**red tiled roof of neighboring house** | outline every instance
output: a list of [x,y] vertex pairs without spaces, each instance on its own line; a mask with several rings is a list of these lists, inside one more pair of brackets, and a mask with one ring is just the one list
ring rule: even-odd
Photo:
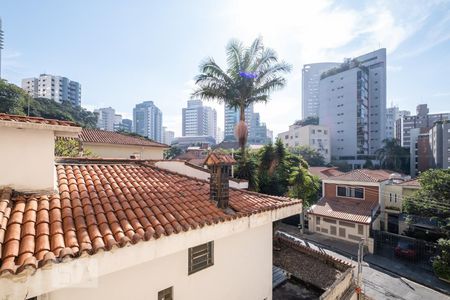
[[92,164],[87,159],[76,162],[72,160],[56,164],[59,192],[47,195],[17,194],[6,188],[0,191],[0,277],[18,274],[27,269],[31,270],[86,254],[92,255],[101,250],[107,251],[113,248],[170,235],[258,213],[301,203],[301,201],[287,198],[265,195],[231,188],[229,204],[234,213],[226,212],[216,207],[215,203],[209,200],[210,187],[207,181],[198,180],[154,167],[140,162],[107,162],[107,160],[93,160]]
[[421,186],[419,181],[417,180],[419,179],[410,179],[412,180],[408,180],[400,183],[398,185],[404,186],[419,187]]
[[321,180],[326,179],[330,177],[337,176],[343,174],[343,172],[339,171],[337,167],[309,167],[308,169],[311,174],[319,177]]
[[364,200],[352,199],[332,198],[328,198],[322,197],[319,202],[312,206],[308,211],[309,214],[312,214],[327,217],[360,223],[370,223],[372,214],[372,210],[377,207],[379,201],[375,200]]
[[43,124],[48,125],[69,126],[75,127],[79,127],[78,125],[73,122],[53,119],[49,119],[38,117],[33,117],[17,115],[6,114],[4,113],[0,113],[0,121],[18,122],[23,123]]
[[83,129],[79,135],[81,142],[96,143],[110,144],[125,145],[132,145],[143,146],[158,147],[169,148],[169,146],[165,144],[160,143],[147,139],[143,137],[137,137],[124,134],[96,129]]
[[371,182],[381,182],[390,179],[390,176],[395,172],[387,170],[381,170],[360,169],[356,169],[351,171],[335,176],[327,178],[333,180],[348,181]]

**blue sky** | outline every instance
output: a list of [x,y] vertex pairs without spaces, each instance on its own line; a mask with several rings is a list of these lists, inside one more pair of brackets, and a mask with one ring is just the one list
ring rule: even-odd
[[[274,93],[270,102],[256,107],[262,118],[275,133],[286,130],[288,125],[301,118],[301,70],[303,64],[325,61],[342,61],[344,57],[353,57],[383,47],[388,49],[388,102],[414,112],[416,104],[427,103],[432,112],[450,111],[450,1],[330,1],[326,0],[304,1],[236,1],[86,1],[50,1],[0,0],[0,13],[5,34],[5,49],[3,53],[2,76],[9,81],[19,85],[21,79],[47,73],[65,76],[82,83],[82,105],[90,109],[109,106],[130,117],[134,105],[145,100],[152,100],[163,110],[163,124],[177,133],[181,134],[181,108],[185,105],[194,85],[193,78],[197,73],[199,63],[208,56],[214,57],[223,66],[225,62],[224,46],[232,38],[238,38],[248,44],[259,35],[263,36],[265,45],[275,49],[280,57],[293,65],[293,71],[288,77],[288,85],[284,90]],[[218,109],[219,127],[223,128],[223,107],[210,103]]]

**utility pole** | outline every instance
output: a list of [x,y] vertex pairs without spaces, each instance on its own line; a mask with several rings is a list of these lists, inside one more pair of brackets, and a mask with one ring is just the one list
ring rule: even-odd
[[357,286],[355,290],[356,290],[357,296],[358,298],[356,299],[360,300],[364,299],[363,295],[362,294],[362,268],[363,254],[364,248],[363,250],[364,244],[364,240],[361,240],[358,244],[358,259],[357,278]]

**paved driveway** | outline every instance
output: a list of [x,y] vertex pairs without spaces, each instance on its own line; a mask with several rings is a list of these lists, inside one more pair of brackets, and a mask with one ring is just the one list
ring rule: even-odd
[[[404,278],[398,276],[383,269],[364,263],[363,270],[363,289],[366,295],[374,299],[391,299],[420,300],[435,300],[450,299],[450,297],[444,294]],[[309,240],[305,240],[297,236],[293,236],[307,245],[318,250],[323,251],[331,255],[351,262],[355,264],[355,261],[343,255],[315,243]]]

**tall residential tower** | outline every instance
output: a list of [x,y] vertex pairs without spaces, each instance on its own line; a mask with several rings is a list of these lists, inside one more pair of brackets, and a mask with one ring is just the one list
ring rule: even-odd
[[133,110],[133,132],[138,134],[149,138],[154,140],[158,142],[162,142],[162,113],[160,109],[156,107],[153,101],[144,101],[143,103],[137,104]]
[[81,106],[81,85],[77,82],[71,80],[65,77],[60,76],[56,76],[48,74],[42,74],[37,78],[27,78],[22,80],[22,89],[26,91],[31,97],[36,98],[44,98],[53,100],[61,103],[65,101],[71,102],[70,103],[75,106]]
[[331,69],[335,67],[339,66],[339,63],[330,63],[327,62],[323,63],[319,63],[307,64],[303,66],[302,73],[302,119],[306,119],[308,117],[317,117],[319,114],[319,87],[320,77],[322,73]]
[[217,114],[216,110],[210,107],[204,106],[202,100],[188,100],[187,107],[182,109],[182,136],[208,136],[216,138],[217,126]]

